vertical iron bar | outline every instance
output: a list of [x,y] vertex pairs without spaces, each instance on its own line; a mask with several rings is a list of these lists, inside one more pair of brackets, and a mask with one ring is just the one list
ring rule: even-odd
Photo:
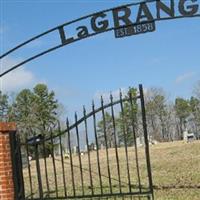
[[88,136],[88,131],[87,122],[86,115],[86,111],[85,107],[83,107],[83,111],[84,119],[85,126],[86,140],[87,149],[88,153],[87,151],[88,157],[88,165],[89,169],[90,183],[91,188],[92,192],[92,196],[94,193],[93,183],[92,176],[91,162],[90,153],[89,145]]
[[64,192],[66,198],[67,196],[67,191],[65,178],[65,174],[64,167],[65,169],[64,165],[63,152],[62,144],[61,135],[60,124],[58,121],[58,125],[59,137],[60,149],[61,153],[61,157],[62,169],[63,180],[64,188]]
[[147,169],[149,181],[150,190],[152,194],[152,199],[154,199],[153,183],[151,169],[150,154],[149,150],[148,133],[147,129],[146,114],[144,98],[143,89],[143,87],[140,83],[139,87],[141,103],[142,118],[143,122],[143,127],[145,143],[145,147],[146,159]]
[[39,195],[40,199],[43,199],[43,194],[42,181],[41,176],[40,163],[39,159],[38,144],[36,140],[35,141],[35,145],[34,143],[35,149],[36,164],[37,174],[38,183]]
[[94,100],[92,103],[93,120],[94,131],[95,137],[96,149],[97,147],[96,153],[97,159],[98,171],[100,185],[101,193],[102,195],[103,193],[102,179],[101,174],[100,162],[99,155],[99,147],[97,133],[96,124],[96,120],[95,109]]
[[80,145],[79,132],[77,122],[77,113],[75,113],[75,122],[76,134],[78,146],[78,155],[79,161],[80,171],[81,179],[82,191],[83,196],[84,194],[84,187],[83,174],[82,163],[81,158]]
[[20,190],[18,182],[19,180],[17,175],[18,169],[19,171],[18,166],[17,149],[16,132],[11,132],[9,133],[10,143],[11,150],[12,166],[12,172],[14,184],[14,199],[17,200],[18,200],[19,190]]
[[131,111],[131,117],[132,129],[133,133],[134,145],[135,150],[136,164],[137,174],[139,186],[139,190],[140,194],[142,192],[141,190],[141,186],[140,171],[139,167],[138,152],[136,138],[135,125],[134,112],[133,108],[134,104],[133,106],[133,101],[131,91],[131,89],[129,89],[129,96]]
[[19,146],[16,135],[16,131],[13,131],[9,133],[11,152],[12,165],[12,169],[14,185],[14,198],[15,200],[19,200],[21,198],[20,195],[20,190],[24,188],[23,181],[21,185],[20,181],[21,183],[21,178],[19,172],[21,170],[19,165],[20,163],[19,156],[22,156],[20,155],[19,154],[19,150],[18,146]]
[[28,137],[27,139],[27,133],[25,133],[26,140],[25,141],[25,146],[27,155],[28,167],[29,180],[31,195],[31,199],[33,199],[33,192],[32,179],[31,170],[29,158],[29,149],[27,141]]
[[51,136],[50,134],[51,140],[51,146],[52,150],[51,148],[52,152],[51,150],[52,156],[51,154],[52,158],[53,166],[54,175],[55,187],[56,193],[56,197],[58,197],[58,190],[57,175],[56,167],[55,163],[54,150],[53,136],[53,132],[51,127],[50,132],[51,130]]
[[47,166],[46,155],[46,151],[45,140],[43,139],[42,143],[44,156],[44,160],[45,172],[46,183],[48,195],[49,197],[50,191],[49,184],[48,173]]
[[115,152],[117,164],[118,179],[119,181],[119,189],[120,193],[122,192],[121,177],[120,172],[119,161],[118,148],[117,141],[116,130],[116,126],[114,113],[113,102],[113,97],[114,96],[110,95],[111,109],[112,120],[113,126],[114,141],[115,143]]
[[101,105],[103,120],[104,137],[106,146],[106,150],[107,166],[108,172],[109,184],[111,195],[112,193],[112,188],[111,177],[110,168],[109,159],[109,155],[107,142],[107,138],[106,123],[104,108],[104,105],[103,98],[101,95]]
[[130,176],[129,161],[128,153],[127,144],[127,137],[125,127],[125,123],[124,112],[124,108],[122,98],[122,93],[120,89],[120,103],[122,118],[122,128],[124,140],[125,146],[126,163],[127,167],[128,183],[129,185],[129,192],[131,192],[131,183]]
[[23,172],[23,165],[22,161],[21,146],[22,148],[21,144],[20,137],[17,133],[16,137],[17,143],[17,147],[18,163],[18,176],[20,188],[19,193],[19,199],[25,199],[24,183]]
[[69,121],[67,117],[66,126],[67,124],[68,139],[68,145],[70,156],[70,161],[71,173],[72,181],[73,195],[76,196],[76,192],[74,178],[73,162],[71,147],[70,131],[69,128]]

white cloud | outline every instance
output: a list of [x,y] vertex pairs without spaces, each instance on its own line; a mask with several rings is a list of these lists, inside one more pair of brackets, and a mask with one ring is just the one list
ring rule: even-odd
[[[0,79],[0,89],[4,92],[14,92],[20,89],[25,88],[32,86],[38,82],[36,78],[32,72],[25,68],[25,66],[22,67],[17,69],[7,74]],[[8,57],[3,59],[0,62],[1,68],[1,72],[4,72],[5,70],[10,68],[10,67],[15,65],[21,61],[19,59],[15,59]]]
[[195,74],[195,72],[190,72],[183,74],[177,77],[175,81],[176,84],[179,84],[186,81],[190,80]]

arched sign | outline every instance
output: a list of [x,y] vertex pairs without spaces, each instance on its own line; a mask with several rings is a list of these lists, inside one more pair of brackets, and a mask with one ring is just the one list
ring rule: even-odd
[[114,36],[117,38],[121,38],[138,34],[146,33],[155,31],[156,27],[155,21],[176,19],[180,18],[195,17],[200,17],[200,0],[148,0],[141,2],[128,4],[110,9],[105,10],[92,14],[86,16],[63,24],[51,29],[28,40],[12,49],[0,56],[0,60],[13,52],[40,38],[44,36],[52,33],[56,33],[58,38],[59,43],[50,48],[38,53],[11,67],[5,71],[0,74],[0,78],[1,77],[26,63],[39,57],[52,51],[64,46],[89,37],[102,33],[114,30]]

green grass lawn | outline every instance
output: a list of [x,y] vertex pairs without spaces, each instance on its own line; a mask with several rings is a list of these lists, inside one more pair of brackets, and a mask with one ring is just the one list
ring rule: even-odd
[[[150,147],[154,189],[155,193],[155,200],[200,200],[200,141],[190,143],[179,142],[161,143]],[[116,157],[114,149],[109,149],[109,155],[111,174],[112,187],[113,191],[117,193],[119,190],[119,182],[117,176],[117,170]],[[125,154],[124,148],[118,148],[120,167],[122,192],[128,192],[127,181],[127,172]],[[103,193],[109,193],[109,183],[105,150],[99,150],[103,188]],[[128,148],[128,150],[130,169],[132,191],[138,191],[138,180],[136,175],[135,158],[135,153],[133,148]],[[96,151],[91,152],[91,162],[93,187],[95,195],[100,193],[98,170],[97,168]],[[141,180],[143,191],[148,187],[144,148],[140,147],[139,150],[139,161]],[[84,190],[85,194],[91,194],[92,191],[90,185],[88,162],[88,155],[81,156],[83,168]],[[56,157],[56,177],[59,197],[64,195],[63,171],[60,157]],[[73,156],[73,166],[76,189],[76,194],[81,195],[82,193],[81,180],[78,156]],[[70,166],[70,159],[64,159],[64,171],[66,178],[67,192],[68,196],[73,194],[71,169]],[[55,177],[53,171],[52,159],[48,157],[47,162],[49,186],[52,198],[56,196],[55,189]],[[35,161],[31,161],[31,171],[33,187],[34,197],[38,197],[38,186],[36,169],[35,165]],[[44,160],[40,159],[41,174],[42,178],[43,190],[47,192],[47,187],[44,166]],[[28,173],[28,169],[24,168],[24,175],[26,195],[30,194],[30,187]]]

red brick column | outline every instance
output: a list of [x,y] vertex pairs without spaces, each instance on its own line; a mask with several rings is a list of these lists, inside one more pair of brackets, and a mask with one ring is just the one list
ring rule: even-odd
[[15,131],[16,131],[16,127],[15,123],[12,123],[0,122],[0,200],[14,200],[14,187],[12,169],[12,163],[10,146],[10,142],[9,133]]

